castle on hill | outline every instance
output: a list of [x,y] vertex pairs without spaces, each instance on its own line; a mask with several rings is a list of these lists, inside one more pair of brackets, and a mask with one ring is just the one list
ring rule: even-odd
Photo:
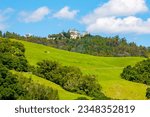
[[86,36],[87,35],[91,34],[85,31],[83,32],[82,33],[75,29],[69,29],[68,32],[64,32],[57,34],[48,35],[48,39],[63,39],[67,38],[74,39],[79,39]]

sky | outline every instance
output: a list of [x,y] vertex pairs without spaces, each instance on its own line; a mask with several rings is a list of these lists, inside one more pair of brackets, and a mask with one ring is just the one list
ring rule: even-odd
[[49,34],[53,34],[68,30],[74,28],[80,31],[80,32],[87,31],[94,35],[99,35],[108,37],[118,35],[122,38],[126,38],[128,42],[134,42],[139,45],[150,46],[150,0],[0,0],[0,28],[3,32],[7,31],[14,32],[18,33],[22,35],[27,34],[31,34],[39,36],[46,36]]

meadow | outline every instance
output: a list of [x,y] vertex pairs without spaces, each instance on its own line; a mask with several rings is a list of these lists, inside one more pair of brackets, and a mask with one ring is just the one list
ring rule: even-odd
[[[147,86],[146,85],[132,82],[121,79],[120,74],[125,66],[134,64],[146,58],[138,57],[100,57],[83,54],[65,51],[42,45],[28,42],[24,41],[19,42],[23,43],[26,49],[25,55],[27,59],[31,65],[36,65],[37,62],[44,60],[50,60],[57,61],[63,65],[70,66],[74,66],[79,67],[84,74],[89,74],[96,75],[98,81],[102,87],[102,90],[106,96],[110,97],[114,99],[122,99],[137,100],[141,100],[146,99],[145,96]],[[45,80],[36,76],[31,76],[35,79],[34,80],[42,83],[47,85],[51,85],[54,89],[58,89],[59,91],[60,99],[74,99],[78,97],[82,97],[82,95],[80,95],[68,92],[64,90],[59,86],[51,82]],[[23,73],[24,75],[29,76],[29,74],[25,73]],[[17,40],[12,40],[15,41],[19,41]]]

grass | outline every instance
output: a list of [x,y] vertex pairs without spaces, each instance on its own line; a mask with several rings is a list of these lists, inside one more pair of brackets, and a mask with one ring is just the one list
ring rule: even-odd
[[[121,79],[120,74],[125,66],[129,65],[133,65],[138,62],[144,59],[145,58],[139,57],[100,57],[83,54],[71,52],[66,51],[53,48],[38,44],[30,43],[31,42],[19,41],[23,43],[26,49],[26,53],[25,54],[27,58],[27,59],[31,65],[36,65],[37,62],[44,60],[52,60],[59,61],[57,62],[64,64],[62,65],[76,66],[80,68],[84,74],[93,74],[97,76],[98,81],[102,87],[103,92],[108,96],[115,99],[124,99],[141,100],[146,99],[145,96],[147,86],[143,84],[139,84],[137,83],[131,82]],[[68,98],[69,100],[69,94],[68,96],[67,100]]]
[[45,86],[51,87],[56,90],[58,90],[58,94],[60,99],[63,100],[73,100],[78,98],[79,97],[85,97],[89,99],[92,99],[90,97],[83,95],[72,93],[65,90],[60,86],[52,82],[37,76],[33,75],[29,73],[22,72],[10,71],[13,73],[19,75],[25,76],[26,78],[30,78],[35,82],[41,84]]

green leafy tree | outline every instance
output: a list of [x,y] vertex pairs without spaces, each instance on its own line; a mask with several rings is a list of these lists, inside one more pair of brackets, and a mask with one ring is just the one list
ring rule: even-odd
[[75,67],[69,66],[63,66],[58,63],[54,61],[51,61],[45,60],[43,61],[38,63],[35,74],[53,82],[60,85],[61,86],[66,90],[70,91],[71,92],[75,92],[81,94],[87,95],[93,97],[97,99],[107,99],[107,97],[101,92],[101,88],[99,84],[97,82],[95,76],[91,75],[83,76],[83,75],[80,69]]
[[0,37],[3,37],[2,31],[0,31]]
[[131,67],[133,66],[128,66],[124,68],[123,72],[121,73],[121,77],[124,79],[135,82],[142,83],[149,85],[150,85],[150,59],[146,59],[148,60],[144,60],[140,62],[138,62],[135,66]]
[[11,74],[8,70],[7,68],[2,65],[0,65],[0,100],[15,100],[21,95],[22,95],[23,92],[22,89],[19,84],[16,76]]
[[22,46],[24,45],[18,42],[11,42],[11,41],[7,39],[8,40],[4,39],[1,39],[0,42],[1,40],[0,47],[0,62],[4,65],[9,69],[13,69],[19,71],[28,71],[28,66],[29,66],[24,54],[25,50],[24,46]]

